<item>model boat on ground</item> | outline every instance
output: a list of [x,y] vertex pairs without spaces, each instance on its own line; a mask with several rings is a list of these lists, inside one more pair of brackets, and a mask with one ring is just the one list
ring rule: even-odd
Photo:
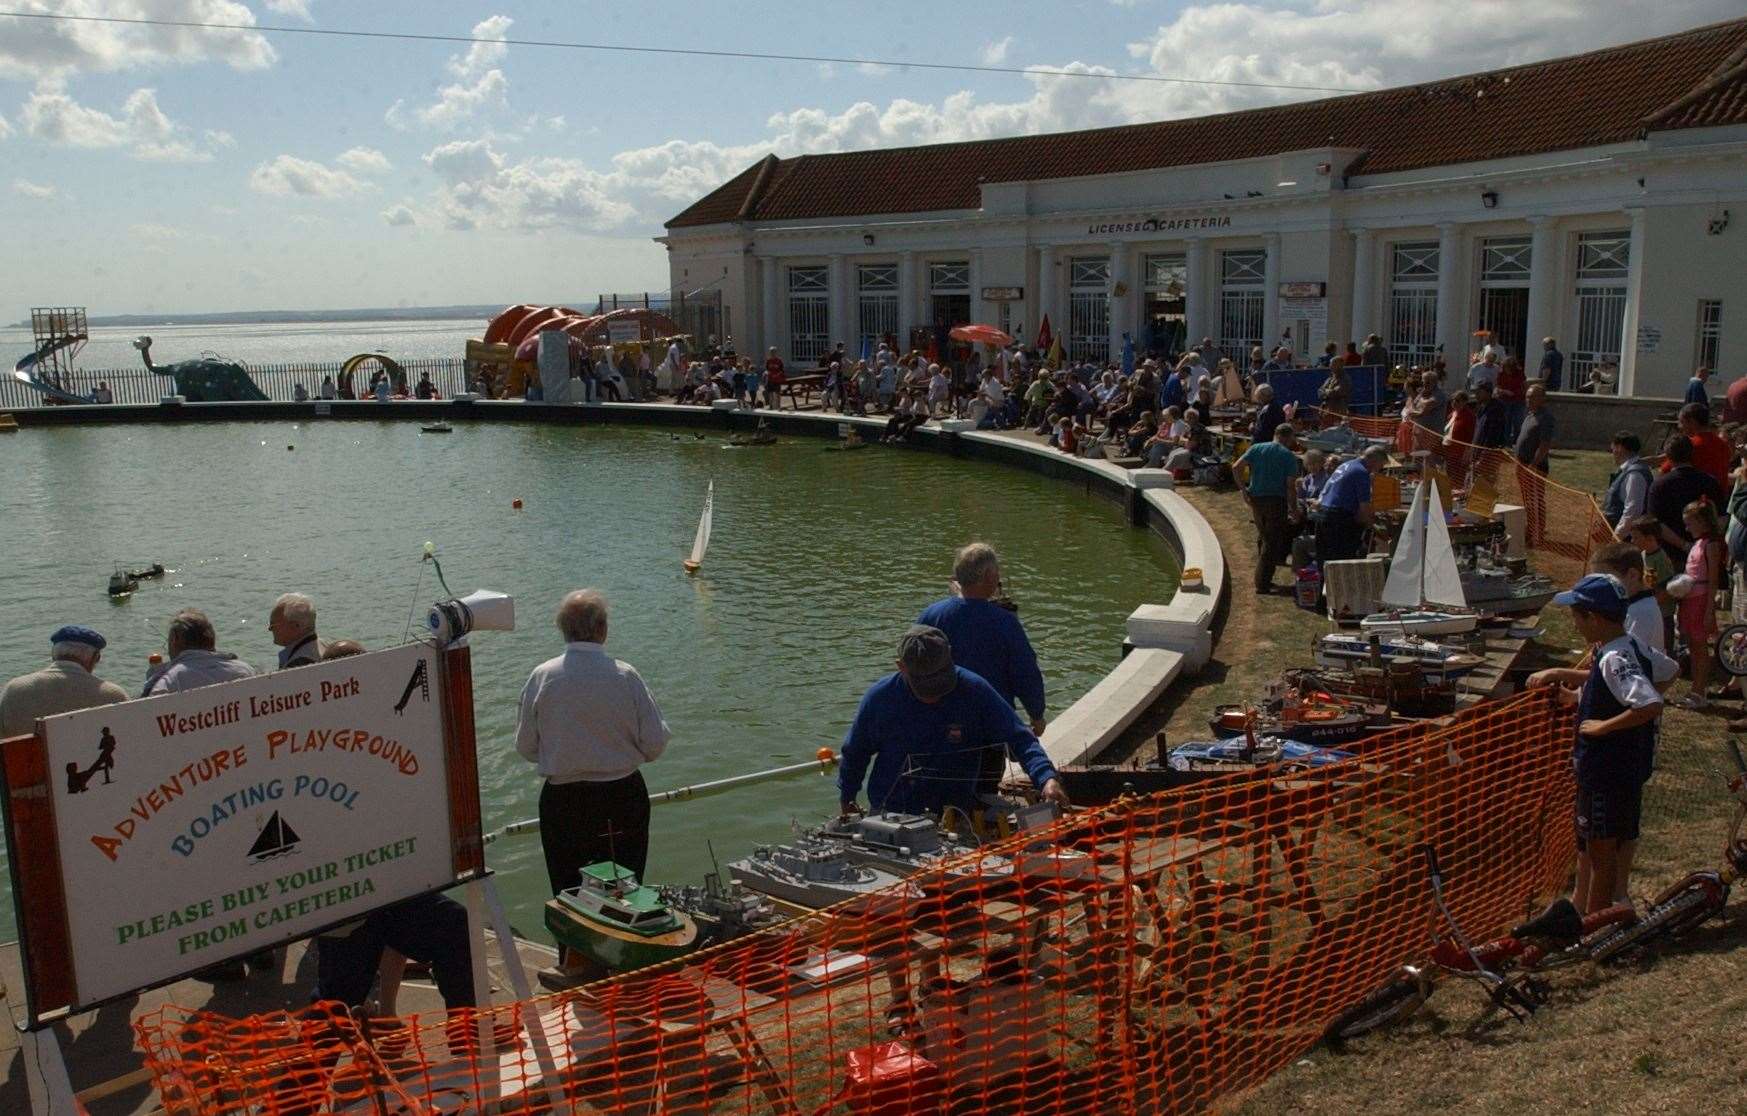
[[1315,768],[1353,757],[1349,752],[1315,746],[1302,741],[1271,736],[1242,736],[1208,741],[1188,741],[1170,748],[1165,764],[1174,771],[1209,773],[1224,772],[1281,764],[1288,770]]
[[789,917],[773,905],[768,898],[745,888],[732,879],[724,881],[718,872],[705,875],[703,885],[673,885],[657,887],[661,900],[671,909],[689,916],[698,926],[699,947],[732,940],[777,924]]
[[1208,723],[1216,739],[1239,738],[1251,730],[1261,736],[1287,738],[1318,747],[1332,747],[1351,742],[1390,726],[1392,722],[1387,707],[1339,700],[1329,693],[1307,701],[1294,692],[1285,699],[1275,698],[1255,707],[1238,704],[1217,706]]
[[814,838],[840,844],[852,861],[906,876],[945,868],[949,882],[983,877],[1011,875],[1013,865],[1004,856],[976,855],[974,846],[963,843],[943,831],[937,820],[924,815],[884,812],[880,813],[835,818],[810,833]]
[[1281,682],[1302,692],[1325,693],[1338,700],[1378,704],[1392,716],[1429,717],[1444,715],[1454,711],[1455,688],[1453,679],[1427,678],[1415,662],[1384,660],[1378,663],[1349,664],[1333,668],[1293,668],[1282,673]]
[[1411,635],[1380,636],[1374,633],[1370,637],[1345,633],[1332,633],[1318,638],[1315,650],[1317,663],[1326,666],[1344,666],[1370,663],[1375,655],[1383,659],[1408,661],[1416,665],[1428,680],[1449,680],[1458,678],[1480,667],[1484,662],[1479,656]]
[[582,868],[578,886],[564,890],[545,907],[545,924],[560,944],[584,954],[612,971],[626,971],[666,961],[690,952],[697,946],[698,927],[688,915],[671,907],[656,889],[641,884],[634,872],[609,860]]
[[907,888],[901,875],[889,870],[854,861],[843,842],[803,836],[788,844],[757,846],[748,857],[728,863],[731,877],[749,889],[803,907],[818,909],[849,899],[867,896],[891,888],[905,894],[915,894],[915,888]]
[[1421,480],[1399,533],[1380,600],[1385,609],[1361,619],[1361,631],[1366,634],[1431,636],[1457,634],[1474,630],[1479,617],[1469,610],[1437,484]]
[[1463,570],[1461,576],[1465,594],[1472,608],[1502,615],[1522,615],[1538,612],[1550,604],[1558,589],[1548,578],[1534,574],[1517,574],[1508,569],[1491,566],[1475,566]]

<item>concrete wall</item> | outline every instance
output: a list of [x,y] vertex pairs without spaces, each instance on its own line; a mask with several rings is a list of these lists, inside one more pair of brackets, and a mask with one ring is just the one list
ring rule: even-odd
[[[1682,406],[1679,398],[1626,398],[1569,393],[1552,393],[1549,404],[1556,421],[1556,449],[1606,450],[1614,433],[1622,430],[1636,433],[1643,441],[1646,453],[1659,452],[1660,443],[1669,433],[1668,427],[1657,429],[1654,420],[1670,415]],[[1712,396],[1720,400],[1721,393],[1719,389]]]
[[1698,302],[1703,298],[1723,301],[1723,330],[1719,385],[1747,371],[1747,212],[1734,206],[1728,227],[1721,234],[1711,235],[1706,229],[1724,206],[1697,203],[1645,210],[1644,247],[1648,272],[1656,281],[1643,284],[1639,320],[1640,336],[1652,329],[1661,335],[1653,352],[1640,347],[1637,357],[1636,390],[1640,395],[1679,396],[1697,363],[1696,347]]

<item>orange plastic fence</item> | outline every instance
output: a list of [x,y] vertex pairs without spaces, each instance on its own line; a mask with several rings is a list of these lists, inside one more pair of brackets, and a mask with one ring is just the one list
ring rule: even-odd
[[1585,574],[1588,556],[1596,547],[1612,540],[1612,534],[1592,495],[1563,485],[1533,469],[1518,463],[1511,451],[1457,442],[1446,444],[1442,433],[1393,417],[1346,416],[1345,421],[1358,433],[1370,438],[1388,438],[1400,453],[1428,450],[1447,471],[1457,487],[1477,486],[1493,495],[1497,502],[1524,507],[1527,521],[1525,544],[1532,567],[1563,585]]
[[[138,1031],[164,1105],[172,1112],[453,1112],[491,1103],[506,1112],[699,1113],[1087,1113],[1194,1111],[1256,1084],[1317,1041],[1331,1019],[1427,950],[1438,927],[1418,846],[1429,841],[1441,854],[1453,913],[1470,935],[1495,934],[1565,882],[1574,856],[1569,716],[1540,691],[1470,709],[1443,729],[1398,729],[1369,740],[1355,758],[1311,771],[1268,770],[1231,775],[1073,815],[1047,834],[994,847],[1010,866],[966,864],[680,961],[567,993],[493,1010],[483,1028],[467,1017],[419,1017],[368,1033],[331,1006],[235,1021],[169,1008],[143,1020]],[[481,1033],[494,1031],[504,1045],[482,1056]]]

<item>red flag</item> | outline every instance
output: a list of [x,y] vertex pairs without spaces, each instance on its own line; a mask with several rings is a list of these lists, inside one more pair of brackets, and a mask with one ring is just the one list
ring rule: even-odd
[[925,353],[926,358],[933,364],[940,360],[937,339],[931,331],[929,337],[928,344]]
[[1053,337],[1047,313],[1043,317],[1035,341],[1035,345],[1039,352],[1049,352]]

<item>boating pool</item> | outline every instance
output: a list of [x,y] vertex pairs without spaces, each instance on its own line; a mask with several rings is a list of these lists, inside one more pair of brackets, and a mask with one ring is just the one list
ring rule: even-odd
[[[214,619],[220,646],[263,670],[276,660],[265,620],[273,598],[293,589],[315,597],[322,636],[355,638],[374,650],[403,640],[410,615],[442,595],[420,550],[431,539],[456,594],[489,587],[516,597],[518,631],[476,635],[473,656],[482,798],[487,829],[536,814],[538,779],[511,747],[517,695],[530,669],[562,647],[551,614],[564,591],[593,584],[607,592],[612,612],[609,648],[644,675],[675,734],[666,756],[644,769],[653,790],[802,761],[839,742],[866,685],[891,668],[897,636],[924,605],[945,593],[954,547],[975,538],[993,543],[1043,666],[1052,716],[1081,695],[1117,662],[1126,616],[1136,605],[1170,598],[1178,562],[1155,533],[1126,526],[1118,508],[1070,484],[1008,466],[879,448],[839,453],[822,441],[786,438],[772,448],[727,448],[721,434],[462,422],[448,435],[422,433],[417,422],[333,421],[31,428],[0,440],[0,567],[10,575],[0,641],[0,678],[36,670],[46,661],[48,633],[65,622],[91,624],[110,640],[98,673],[135,693],[170,615],[197,606]],[[811,775],[654,810],[649,878],[656,883],[699,882],[714,854],[724,862],[835,812],[833,780]],[[537,835],[504,839],[487,851],[516,927],[537,934],[547,887]],[[681,572],[709,480],[715,480],[714,531],[704,571],[693,580]],[[156,563],[171,571],[119,603],[104,592],[114,563]],[[0,885],[0,927],[12,927],[10,889]]]

